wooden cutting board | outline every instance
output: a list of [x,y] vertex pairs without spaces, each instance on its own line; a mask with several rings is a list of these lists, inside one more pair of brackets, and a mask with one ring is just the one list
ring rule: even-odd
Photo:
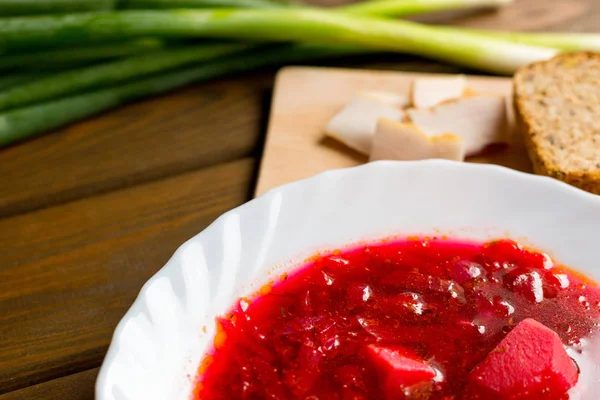
[[[279,72],[276,79],[264,152],[260,168],[255,195],[259,195],[274,187],[308,177],[327,170],[354,166],[367,162],[367,158],[332,139],[324,136],[323,128],[332,116],[342,108],[355,94],[365,91],[387,91],[408,95],[411,83],[415,77],[434,76],[430,74],[372,70],[360,70],[314,67],[286,67]],[[485,153],[468,159],[468,162],[496,164],[531,173],[531,166],[520,137],[514,132],[510,146],[499,146],[488,149]],[[494,93],[511,96],[512,86],[510,78],[468,76],[468,82],[470,87],[481,93]]]

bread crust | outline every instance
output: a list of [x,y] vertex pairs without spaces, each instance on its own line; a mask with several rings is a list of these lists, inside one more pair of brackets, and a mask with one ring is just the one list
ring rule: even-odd
[[[534,116],[527,114],[525,104],[528,100],[522,93],[520,85],[524,76],[529,74],[542,64],[553,63],[560,60],[572,60],[576,62],[580,60],[591,59],[600,60],[600,54],[591,52],[584,52],[580,53],[567,53],[559,55],[550,60],[532,64],[522,68],[516,73],[513,82],[513,102],[515,113],[517,126],[523,138],[528,155],[532,162],[535,174],[549,176],[589,192],[596,194],[600,194],[600,168],[594,171],[576,170],[567,169],[565,165],[558,162],[553,161],[549,155],[545,146],[540,143],[542,139],[540,133],[536,132],[533,126],[533,120]],[[598,151],[600,158],[600,147]]]

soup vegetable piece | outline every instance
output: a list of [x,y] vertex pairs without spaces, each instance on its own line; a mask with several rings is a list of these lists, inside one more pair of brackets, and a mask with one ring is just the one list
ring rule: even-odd
[[404,241],[381,243],[316,257],[308,264],[260,290],[255,298],[242,298],[228,314],[218,318],[214,346],[203,359],[193,400],[247,399],[392,400],[568,400],[570,389],[584,386],[593,396],[600,388],[598,380],[580,382],[595,373],[581,369],[575,360],[588,356],[589,343],[600,334],[600,290],[593,282],[555,263],[545,254],[528,250],[509,239],[480,244],[433,239],[413,239]]
[[532,319],[526,319],[518,324],[482,362],[471,373],[470,380],[474,387],[474,391],[486,394],[485,398],[500,398],[504,399],[515,398],[528,398],[529,394],[542,393],[549,399],[560,397],[577,382],[577,368],[565,350],[559,337],[556,333]]
[[404,397],[407,392],[417,393],[423,389],[428,389],[436,375],[436,371],[423,360],[418,357],[412,350],[396,346],[370,344],[364,349],[365,356],[375,368],[379,377],[379,382],[387,398],[393,399]]

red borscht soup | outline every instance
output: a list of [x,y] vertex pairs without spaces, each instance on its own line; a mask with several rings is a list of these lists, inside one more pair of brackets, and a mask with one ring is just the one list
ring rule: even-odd
[[230,313],[218,319],[213,349],[204,357],[193,398],[206,400],[265,399],[338,400],[395,399],[468,400],[569,399],[569,392],[584,375],[577,356],[585,357],[586,343],[598,334],[600,318],[600,289],[584,277],[556,264],[545,254],[525,249],[515,242],[503,240],[482,244],[465,243],[433,238],[370,245],[314,258],[309,264],[263,288],[255,298],[240,300]]

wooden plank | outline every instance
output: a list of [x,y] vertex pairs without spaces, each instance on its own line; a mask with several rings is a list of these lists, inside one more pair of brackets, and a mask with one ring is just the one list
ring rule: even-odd
[[560,30],[561,25],[583,18],[594,6],[594,0],[515,0],[513,4],[501,8],[496,11],[462,12],[459,19],[453,19],[458,13],[441,13],[428,16],[413,18],[421,22],[449,22],[453,25],[473,27],[483,29],[492,29],[516,31],[529,31]]
[[600,22],[600,3],[596,0],[585,0],[585,10],[579,17],[575,18],[567,19],[560,23],[554,24],[551,30],[569,32],[598,32],[598,26]]
[[[279,73],[273,100],[272,109],[264,153],[261,164],[256,193],[261,194],[273,187],[308,177],[327,170],[355,166],[367,162],[367,158],[331,139],[324,135],[324,128],[330,118],[358,93],[369,91],[389,91],[408,96],[413,80],[425,74],[383,71],[330,68],[300,67],[288,67]],[[473,162],[498,164],[531,173],[531,165],[520,137],[514,135],[511,146],[493,151],[467,160]],[[497,94],[511,98],[512,82],[510,78],[488,77],[468,75],[468,85],[477,92]]]
[[90,400],[94,398],[94,392],[95,380],[99,372],[99,368],[95,368],[90,370],[67,376],[8,393],[0,396],[0,400],[29,400],[33,399],[56,400]]
[[130,105],[98,117],[76,124],[53,133],[0,151],[0,218],[136,184],[251,155],[257,148],[261,132],[263,94],[272,81],[255,75],[254,79],[237,78],[193,86],[169,95]]
[[134,299],[144,282],[164,264],[180,244],[200,231],[222,213],[246,201],[249,196],[255,165],[253,159],[244,160],[51,208],[0,221],[0,381],[0,393],[21,388],[50,379],[98,366],[107,348],[114,328]]

